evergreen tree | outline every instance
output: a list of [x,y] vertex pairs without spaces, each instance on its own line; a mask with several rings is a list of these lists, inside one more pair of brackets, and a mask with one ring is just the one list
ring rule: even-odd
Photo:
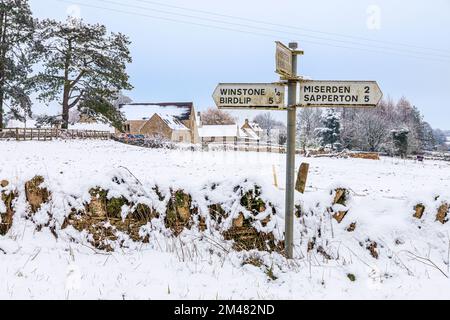
[[105,26],[98,24],[93,25],[87,24],[80,20],[70,19],[64,23],[51,20],[44,20],[40,26],[39,40],[45,49],[45,57],[43,63],[44,70],[35,78],[41,89],[40,99],[47,102],[56,100],[60,101],[62,109],[61,118],[63,128],[68,129],[70,109],[78,108],[81,112],[103,120],[107,120],[114,125],[120,128],[122,119],[119,111],[114,105],[114,101],[121,90],[132,90],[126,70],[126,65],[132,61],[129,49],[130,42],[126,36],[122,34],[108,33]]
[[393,141],[394,145],[394,155],[400,156],[402,158],[406,158],[406,157],[408,153],[408,138],[410,133],[408,129],[404,128],[406,129],[392,130]]
[[22,118],[26,115],[31,116],[31,102],[29,95],[32,88],[32,82],[27,81],[28,76],[31,72],[33,39],[35,23],[27,0],[0,0],[0,129],[4,127],[4,116],[7,110],[9,116],[15,118]]
[[330,146],[333,150],[339,147],[340,135],[340,117],[337,111],[333,109],[326,109],[322,115],[322,123],[323,127],[317,129],[318,134],[321,138],[322,146]]

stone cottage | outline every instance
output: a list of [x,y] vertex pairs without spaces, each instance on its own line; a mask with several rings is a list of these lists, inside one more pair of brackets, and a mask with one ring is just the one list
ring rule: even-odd
[[192,102],[186,103],[144,103],[142,104],[136,103],[121,105],[120,110],[126,118],[123,129],[124,133],[143,135],[147,137],[166,140],[181,143],[190,143],[194,144],[199,143],[199,135],[198,130],[199,120]]

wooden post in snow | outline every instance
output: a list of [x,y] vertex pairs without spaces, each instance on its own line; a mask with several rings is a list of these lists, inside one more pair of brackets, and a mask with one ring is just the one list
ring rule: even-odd
[[296,186],[296,190],[301,193],[303,194],[305,192],[307,180],[309,169],[309,164],[307,163],[302,163],[300,167],[297,179]]
[[277,189],[278,187],[278,182],[276,170],[275,165],[273,165],[272,167],[273,173],[274,185]]

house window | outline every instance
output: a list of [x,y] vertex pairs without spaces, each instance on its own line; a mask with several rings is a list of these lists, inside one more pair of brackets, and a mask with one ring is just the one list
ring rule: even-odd
[[180,136],[179,138],[179,142],[183,142],[184,141],[183,136]]

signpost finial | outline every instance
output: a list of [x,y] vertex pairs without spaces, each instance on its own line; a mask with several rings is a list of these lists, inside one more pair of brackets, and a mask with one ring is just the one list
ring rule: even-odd
[[298,43],[296,42],[293,42],[289,43],[289,48],[293,50],[297,50],[298,48]]

